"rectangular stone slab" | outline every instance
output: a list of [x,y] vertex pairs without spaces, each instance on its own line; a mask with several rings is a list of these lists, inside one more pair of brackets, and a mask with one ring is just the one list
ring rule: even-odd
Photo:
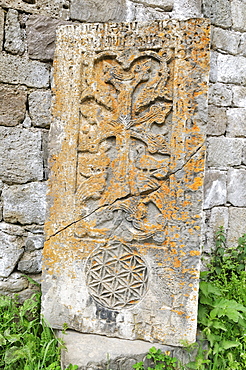
[[62,328],[64,323],[77,331],[133,340],[138,339],[172,345],[180,345],[182,340],[189,343],[195,342],[199,269],[204,161],[204,134],[206,121],[207,89],[209,65],[209,24],[204,18],[185,21],[157,21],[147,24],[134,23],[88,24],[73,26],[63,26],[59,29],[54,67],[54,89],[53,118],[50,137],[50,176],[43,269],[43,313],[50,324],[55,328]]

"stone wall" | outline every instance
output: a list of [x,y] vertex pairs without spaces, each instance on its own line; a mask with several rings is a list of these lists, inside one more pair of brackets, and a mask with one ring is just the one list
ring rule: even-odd
[[24,300],[32,292],[28,280],[23,274],[27,274],[36,280],[40,280],[43,239],[43,225],[45,217],[45,201],[46,181],[48,176],[47,163],[47,144],[50,116],[52,73],[52,63],[54,52],[55,30],[60,24],[101,21],[124,21],[164,19],[169,18],[187,18],[200,15],[200,6],[204,16],[210,18],[212,23],[212,42],[209,105],[209,122],[207,130],[207,164],[205,184],[204,213],[205,217],[204,238],[205,251],[209,250],[213,244],[214,230],[223,224],[228,232],[228,243],[233,244],[240,235],[246,231],[245,223],[246,213],[246,39],[246,9],[244,0],[203,0],[202,4],[197,0],[116,0],[112,1],[74,0],[0,0],[0,146],[1,150],[0,165],[0,238],[1,242],[0,257],[0,294],[19,293]]

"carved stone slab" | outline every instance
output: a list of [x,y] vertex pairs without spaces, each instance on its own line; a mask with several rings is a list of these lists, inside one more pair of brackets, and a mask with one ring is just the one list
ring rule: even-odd
[[206,20],[196,19],[187,21],[156,21],[150,24],[129,23],[113,24],[87,24],[76,26],[62,26],[59,31],[54,69],[55,86],[54,90],[53,119],[50,141],[50,183],[48,197],[49,208],[46,225],[46,239],[44,255],[43,313],[53,327],[61,328],[64,323],[78,331],[128,339],[140,339],[179,346],[181,341],[191,342],[195,341],[200,250],[202,193],[204,162],[204,129],[206,121],[206,101],[208,74],[209,25]]

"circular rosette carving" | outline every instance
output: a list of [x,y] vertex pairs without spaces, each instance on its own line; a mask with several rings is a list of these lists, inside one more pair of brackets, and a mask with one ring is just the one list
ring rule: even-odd
[[86,282],[91,296],[100,304],[110,309],[116,310],[124,308],[130,308],[141,300],[147,291],[148,277],[148,270],[145,262],[141,256],[134,251],[128,246],[119,242],[115,242],[105,247],[101,247],[95,250],[88,258],[86,266]]

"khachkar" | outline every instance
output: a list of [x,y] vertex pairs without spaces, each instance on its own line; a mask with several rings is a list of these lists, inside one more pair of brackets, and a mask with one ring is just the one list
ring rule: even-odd
[[50,164],[51,168],[48,198],[49,207],[46,225],[46,240],[44,256],[43,313],[53,327],[61,328],[64,323],[78,331],[128,339],[139,339],[175,345],[195,341],[200,249],[203,171],[204,167],[204,129],[206,121],[206,102],[208,71],[209,26],[206,20],[194,19],[186,21],[156,21],[150,24],[129,23],[113,24],[87,24],[76,26],[64,26],[59,30],[54,68],[55,92],[50,145]]

